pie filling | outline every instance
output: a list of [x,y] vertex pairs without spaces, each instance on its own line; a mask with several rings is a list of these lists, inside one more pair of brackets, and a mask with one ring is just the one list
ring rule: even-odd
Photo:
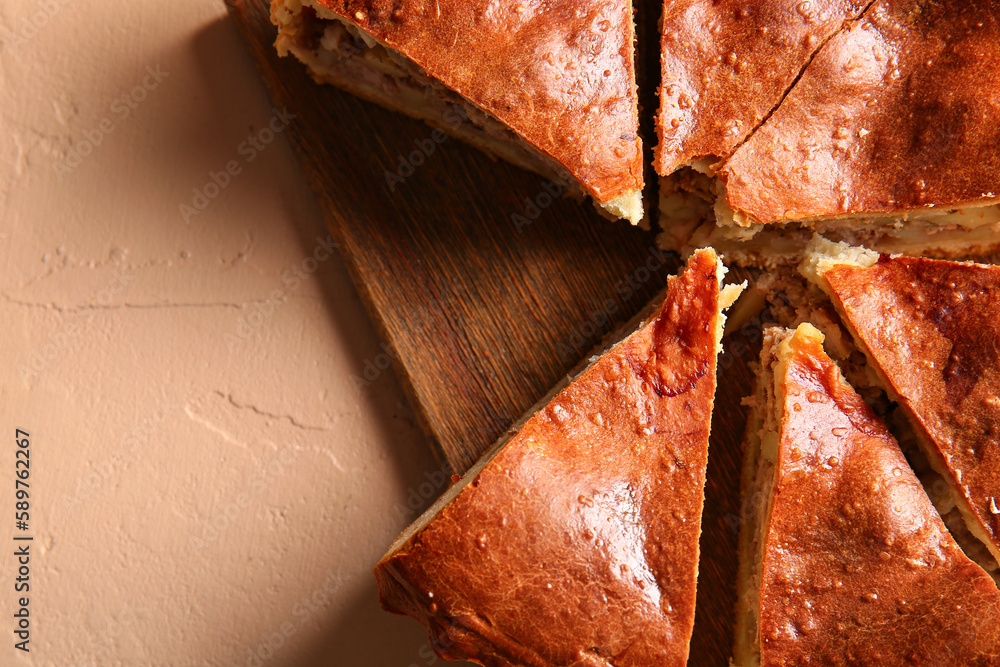
[[736,263],[772,268],[778,265],[796,263],[802,258],[814,232],[828,239],[873,249],[882,252],[945,258],[979,257],[1000,250],[1000,205],[995,204],[948,210],[920,210],[893,216],[885,215],[827,218],[776,225],[742,225],[734,222],[734,214],[719,194],[710,176],[693,169],[687,169],[660,179],[661,247],[687,254],[691,249],[710,245]]
[[[497,119],[429,76],[416,63],[314,0],[281,0],[272,6],[272,19],[280,26],[276,45],[279,55],[293,54],[308,67],[314,79],[343,88],[358,96],[420,119],[497,157],[559,183],[570,192],[579,196],[587,194],[579,181],[557,162],[537,149]],[[640,190],[625,192],[607,201],[594,201],[608,217],[628,219],[635,224],[643,217]]]

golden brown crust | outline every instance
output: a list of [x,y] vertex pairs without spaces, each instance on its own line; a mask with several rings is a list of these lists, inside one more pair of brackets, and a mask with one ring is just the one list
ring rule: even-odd
[[530,420],[488,464],[426,527],[381,561],[375,571],[384,608],[414,616],[429,627],[435,648],[442,656],[476,660],[488,665],[685,665],[693,624],[700,527],[716,364],[715,326],[720,316],[716,255],[708,250],[695,254],[682,276],[671,279],[665,304],[645,326],[598,360]]
[[665,0],[661,36],[661,81],[655,164],[659,175],[667,175],[682,166],[706,156],[726,157],[775,108],[814,52],[844,21],[859,16],[870,0],[834,0],[806,3],[796,0],[768,0],[750,3],[739,0]]
[[773,505],[763,561],[760,613],[761,665],[1000,665],[1000,593],[988,575],[966,557],[948,533],[939,516],[887,429],[841,377],[838,368],[822,350],[821,337],[804,335],[801,327],[782,354],[786,372],[775,380],[785,390]]
[[754,221],[773,223],[829,216],[876,213],[896,213],[930,207],[951,208],[1000,202],[1000,123],[996,101],[1000,88],[1000,4],[995,0],[879,0],[849,30],[835,35],[820,51],[772,117],[738,149],[720,172],[726,180],[728,204]]
[[901,402],[922,441],[932,447],[931,460],[972,511],[973,518],[992,545],[993,553],[1000,553],[1000,513],[992,510],[1000,505],[1000,291],[1000,267],[915,258],[884,256],[869,269],[838,263],[821,272],[835,306],[889,384],[890,395]]
[[534,146],[564,166],[600,203],[642,188],[642,157],[635,83],[631,2],[627,0],[558,0],[540,5],[512,0],[426,3],[379,0],[318,0],[321,4],[414,61],[430,76],[503,122]]

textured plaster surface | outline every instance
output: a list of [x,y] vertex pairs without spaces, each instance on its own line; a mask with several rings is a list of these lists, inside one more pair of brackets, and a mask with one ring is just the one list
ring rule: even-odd
[[[282,136],[252,152],[243,143],[273,121],[273,112],[220,1],[83,2],[14,0],[0,4],[0,472],[0,554],[0,665],[428,665],[437,662],[418,623],[380,611],[370,569],[397,533],[415,516],[406,502],[425,507],[420,486],[437,467],[390,370],[363,388],[355,381],[369,362],[384,366],[381,347],[338,257],[329,253],[317,208]],[[31,433],[31,651],[13,649],[13,542],[15,427]],[[241,168],[224,188],[206,187],[233,160]],[[211,196],[198,211],[194,191]]]

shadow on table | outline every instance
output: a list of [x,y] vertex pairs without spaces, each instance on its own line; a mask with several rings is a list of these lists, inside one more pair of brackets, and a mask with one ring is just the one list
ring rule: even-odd
[[[348,609],[332,622],[328,631],[322,632],[323,640],[302,648],[287,664],[294,667],[334,666],[339,667],[423,667],[444,663],[431,649],[426,630],[414,619],[387,613],[380,608],[374,576],[354,595]],[[449,661],[448,665],[472,667],[472,663]]]

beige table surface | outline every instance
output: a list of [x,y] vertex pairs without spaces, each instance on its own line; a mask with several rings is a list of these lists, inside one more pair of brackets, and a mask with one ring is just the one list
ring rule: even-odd
[[[0,618],[0,665],[254,665],[423,666],[437,663],[417,622],[380,611],[371,569],[392,539],[416,515],[407,507],[436,465],[390,371],[364,388],[355,381],[370,363],[381,366],[379,343],[337,256],[326,253],[318,211],[282,136],[266,144],[272,109],[220,1],[85,2],[6,0],[0,6],[0,489]],[[15,650],[15,534],[30,536],[30,653]],[[30,432],[30,521],[26,533],[14,528],[16,428]],[[221,188],[205,187],[234,160],[240,172]]]

